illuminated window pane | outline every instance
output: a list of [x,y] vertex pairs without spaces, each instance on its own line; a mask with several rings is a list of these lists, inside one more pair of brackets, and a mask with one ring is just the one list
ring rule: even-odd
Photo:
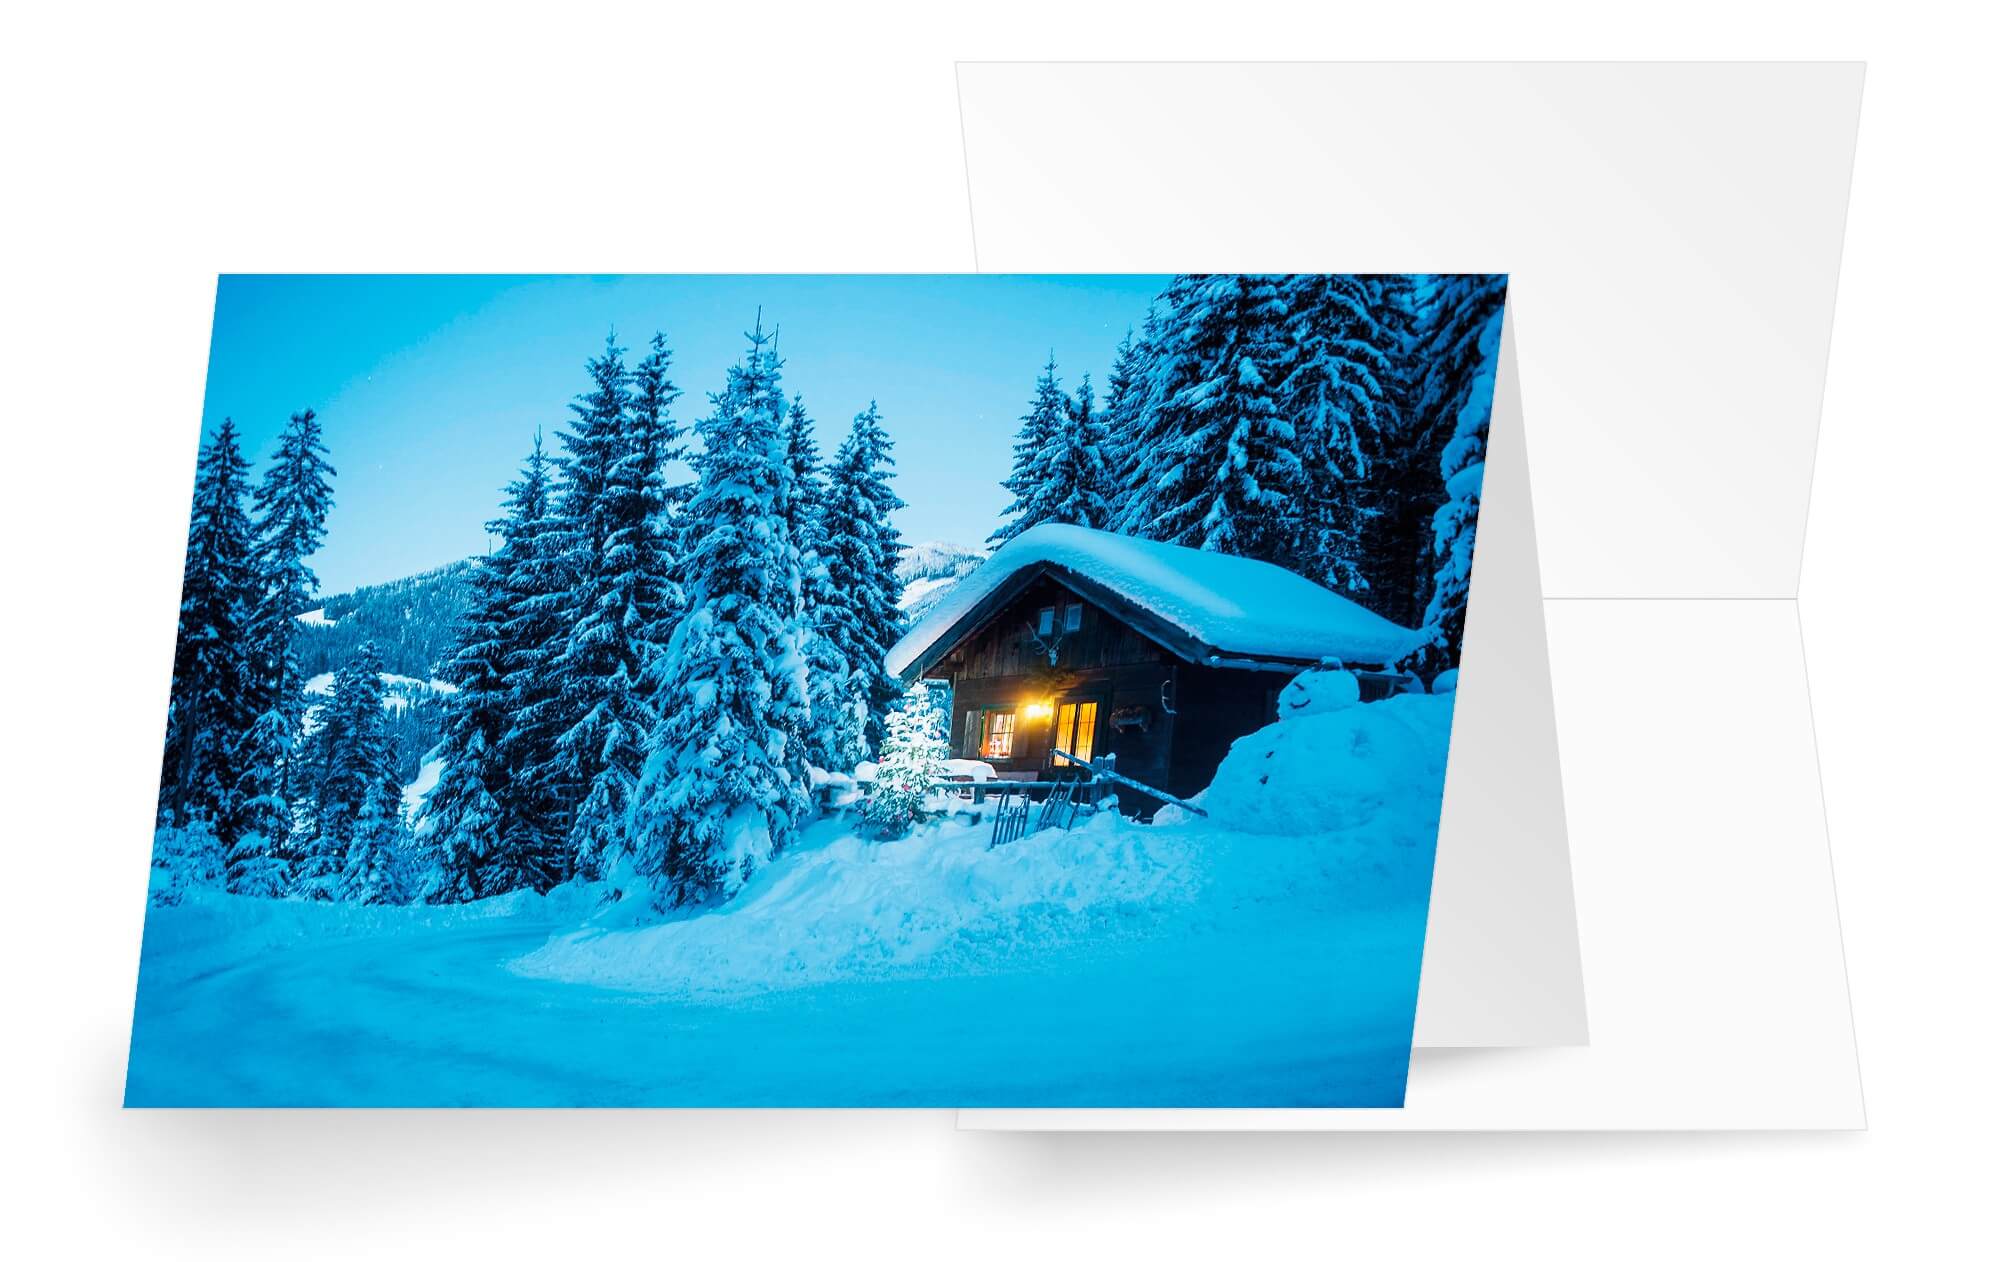
[[1037,635],[1047,637],[1053,633],[1054,625],[1055,611],[1053,607],[1046,607],[1039,611]]
[[1077,708],[1076,724],[1071,752],[1081,760],[1090,761],[1093,755],[1097,707],[1096,702],[1085,702]]
[[1083,606],[1078,603],[1069,603],[1064,610],[1063,625],[1065,632],[1073,632],[1080,628]]
[[1005,759],[1011,757],[1016,715],[1010,711],[987,712],[985,723],[985,731],[981,752],[984,757]]
[[1097,707],[1095,702],[1063,703],[1058,709],[1054,729],[1054,747],[1079,759],[1089,761],[1093,755]]

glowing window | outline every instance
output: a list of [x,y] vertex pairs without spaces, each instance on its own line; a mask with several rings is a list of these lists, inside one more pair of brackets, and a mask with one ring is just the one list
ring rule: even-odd
[[1065,632],[1074,632],[1080,628],[1083,606],[1079,603],[1071,603],[1064,607],[1063,626]]
[[1013,711],[986,711],[980,750],[982,757],[1004,759],[1011,757],[1015,728],[1015,715]]
[[1057,709],[1054,729],[1055,737],[1054,748],[1088,762],[1093,756],[1098,707],[1096,702],[1063,703]]

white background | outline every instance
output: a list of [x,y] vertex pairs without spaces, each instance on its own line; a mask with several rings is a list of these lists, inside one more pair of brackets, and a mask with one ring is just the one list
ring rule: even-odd
[[[1433,4],[1398,21],[1384,7],[1153,4],[1103,12],[1072,2],[949,12],[933,4],[857,13],[765,2],[737,17],[684,19],[650,7],[325,5],[298,15],[191,5],[153,12],[41,5],[0,36],[6,461],[5,869],[7,1237],[27,1252],[210,1257],[678,1252],[974,1255],[1531,1249],[1564,1253],[1951,1250],[1992,1231],[1973,1203],[1990,1192],[1994,848],[1991,493],[1993,438],[1992,42],[1915,3],[1866,18],[1858,7],[1681,3],[1647,15],[1594,6]],[[972,265],[953,86],[953,58],[1257,58],[1862,58],[1870,62],[1802,586],[1802,610],[1870,1125],[1865,1135],[980,1135],[955,1133],[950,1114],[135,1114],[118,1111],[174,605],[215,271],[266,269],[966,269]],[[1078,151],[1078,179],[1112,178],[1116,155]]]

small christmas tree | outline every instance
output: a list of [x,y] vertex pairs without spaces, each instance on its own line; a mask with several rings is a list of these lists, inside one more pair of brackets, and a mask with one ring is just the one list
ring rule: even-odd
[[882,837],[897,837],[906,834],[923,813],[924,803],[935,786],[943,780],[948,749],[944,718],[932,689],[920,681],[907,692],[901,706],[890,714],[875,786],[864,812],[864,821]]

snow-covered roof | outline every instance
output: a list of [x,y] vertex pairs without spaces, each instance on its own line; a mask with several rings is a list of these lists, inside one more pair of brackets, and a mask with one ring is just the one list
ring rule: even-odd
[[1269,563],[1068,525],[1044,524],[1017,535],[961,581],[885,655],[890,673],[902,676],[993,594],[1030,570],[1062,571],[1101,587],[1216,653],[1303,662],[1332,658],[1375,665],[1392,663],[1410,648],[1417,635],[1291,571]]

